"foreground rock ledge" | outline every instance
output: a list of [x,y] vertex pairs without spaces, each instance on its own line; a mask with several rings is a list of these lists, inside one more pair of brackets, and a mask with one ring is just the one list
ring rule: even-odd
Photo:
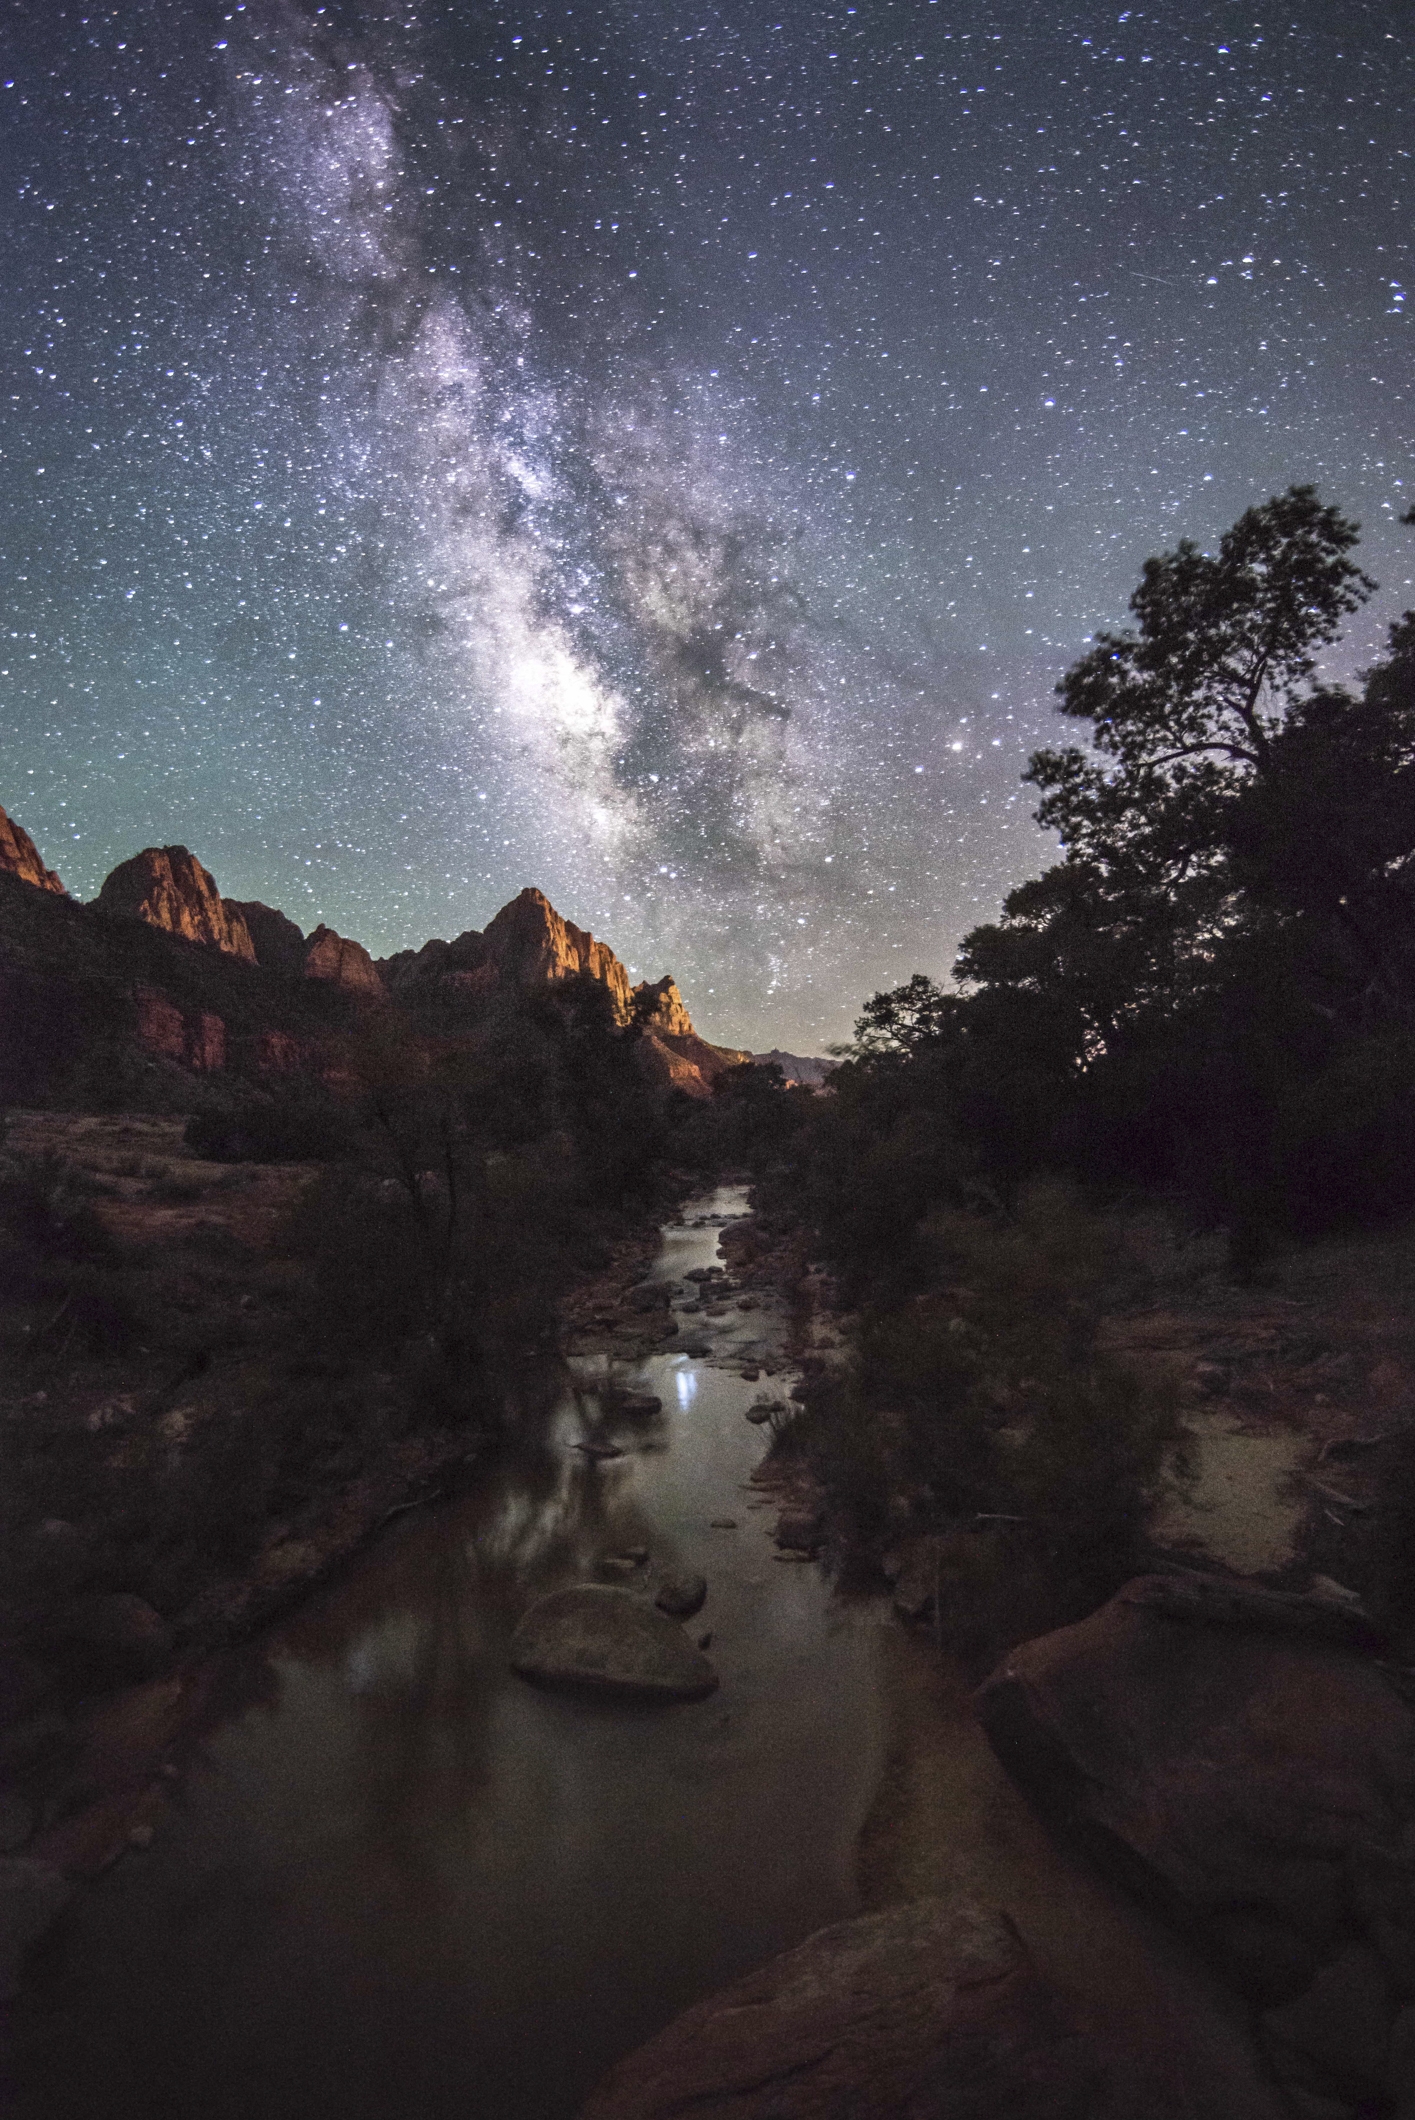
[[1101,1861],[1194,1933],[1260,2013],[1258,2036],[1276,2076],[1300,2098],[1328,2101],[1322,2111],[1415,2114],[1415,1716],[1380,1664],[1350,1645],[1359,1632],[1347,1618],[1308,1601],[1222,1585],[1195,1591],[1162,1578],[1139,1578],[1088,1619],[1017,1648],[976,1696],[981,1721],[1000,1760],[1043,1812],[1066,1825]]
[[816,2120],[1088,2120],[1104,2111],[1105,2074],[1096,2051],[1041,1979],[1005,1917],[969,1903],[921,1900],[828,1928],[686,2013],[612,2071],[584,2107],[581,2120]]
[[581,1585],[554,1592],[531,1607],[518,1624],[511,1643],[511,1664],[520,1674],[542,1683],[663,1701],[699,1699],[715,1691],[720,1681],[714,1668],[674,1621],[634,1592],[604,1585]]

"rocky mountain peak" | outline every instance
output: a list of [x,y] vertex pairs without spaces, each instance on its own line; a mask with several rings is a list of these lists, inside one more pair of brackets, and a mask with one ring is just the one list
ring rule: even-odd
[[632,1010],[632,994],[627,970],[607,945],[563,919],[540,890],[528,886],[494,916],[481,938],[483,961],[494,967],[499,978],[525,987],[586,973],[608,987],[620,1020],[626,1022]]
[[303,960],[303,974],[305,978],[334,984],[347,991],[373,998],[383,998],[385,991],[383,981],[368,952],[358,942],[339,936],[334,930],[322,924],[311,934]]
[[187,940],[215,947],[254,964],[257,955],[245,919],[234,902],[223,901],[213,877],[185,846],[146,849],[120,865],[105,880],[96,903],[99,911],[114,918],[135,918]]
[[690,1037],[696,1034],[684,1001],[671,973],[652,983],[645,982],[632,990],[635,1010],[643,1029],[660,1035]]
[[23,828],[0,807],[0,872],[10,874],[41,889],[61,895],[68,895],[57,873],[45,867],[34,842]]

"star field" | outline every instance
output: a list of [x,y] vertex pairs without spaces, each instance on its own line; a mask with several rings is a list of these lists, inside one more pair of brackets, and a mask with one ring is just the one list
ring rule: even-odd
[[44,8],[8,7],[0,91],[4,248],[0,796],[80,897],[140,844],[187,842],[233,897],[260,897],[385,951],[480,924],[527,881],[650,977],[671,966],[708,1036],[809,1051],[845,1034],[863,996],[920,968],[942,976],[960,935],[1049,857],[1018,774],[1052,727],[1052,687],[1096,626],[1118,623],[1143,558],[1185,535],[1210,541],[1248,504],[1303,479],[1364,523],[1362,562],[1383,584],[1334,666],[1350,675],[1412,597],[1410,285],[1415,35],[1404,8],[1367,1],[1142,8],[905,0],[771,12],[749,5],[150,5]]

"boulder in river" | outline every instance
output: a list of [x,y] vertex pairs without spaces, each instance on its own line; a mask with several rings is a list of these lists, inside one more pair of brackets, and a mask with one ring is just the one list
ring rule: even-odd
[[667,1701],[700,1699],[718,1688],[718,1674],[673,1620],[634,1592],[605,1585],[578,1585],[552,1593],[528,1609],[516,1629],[511,1643],[511,1665],[524,1676],[546,1683]]
[[655,1596],[655,1603],[659,1609],[676,1619],[691,1617],[701,1609],[707,1598],[707,1581],[700,1573],[667,1577],[660,1585]]
[[1103,2111],[1104,2067],[1096,2050],[1038,1974],[1006,1918],[966,1901],[919,1900],[828,1928],[681,2015],[653,2040],[616,2066],[582,2109],[585,2120],[817,2120],[992,2120],[1087,2120]]

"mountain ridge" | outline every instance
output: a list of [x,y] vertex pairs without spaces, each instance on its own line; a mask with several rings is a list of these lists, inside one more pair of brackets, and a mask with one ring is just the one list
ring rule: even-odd
[[[287,915],[260,902],[224,898],[211,873],[185,846],[149,847],[117,866],[88,905],[73,899],[43,862],[31,837],[0,812],[0,993],[10,1025],[46,1023],[73,1058],[77,1022],[87,1022],[98,1047],[137,1050],[144,1064],[194,1077],[227,1074],[264,1079],[303,1072],[334,1083],[340,1070],[323,1048],[372,1008],[392,1008],[435,1021],[444,1034],[469,1030],[494,997],[588,976],[606,989],[618,1025],[637,1028],[642,1062],[651,1079],[695,1097],[708,1097],[719,1074],[754,1057],[744,1050],[716,1046],[698,1034],[672,974],[636,985],[611,947],[563,917],[536,886],[525,886],[486,926],[375,961],[361,944],[322,924],[308,938]],[[31,1064],[19,1070],[37,1090],[45,1070]],[[0,1092],[14,1073],[0,1053]],[[48,899],[53,914],[11,895]]]

